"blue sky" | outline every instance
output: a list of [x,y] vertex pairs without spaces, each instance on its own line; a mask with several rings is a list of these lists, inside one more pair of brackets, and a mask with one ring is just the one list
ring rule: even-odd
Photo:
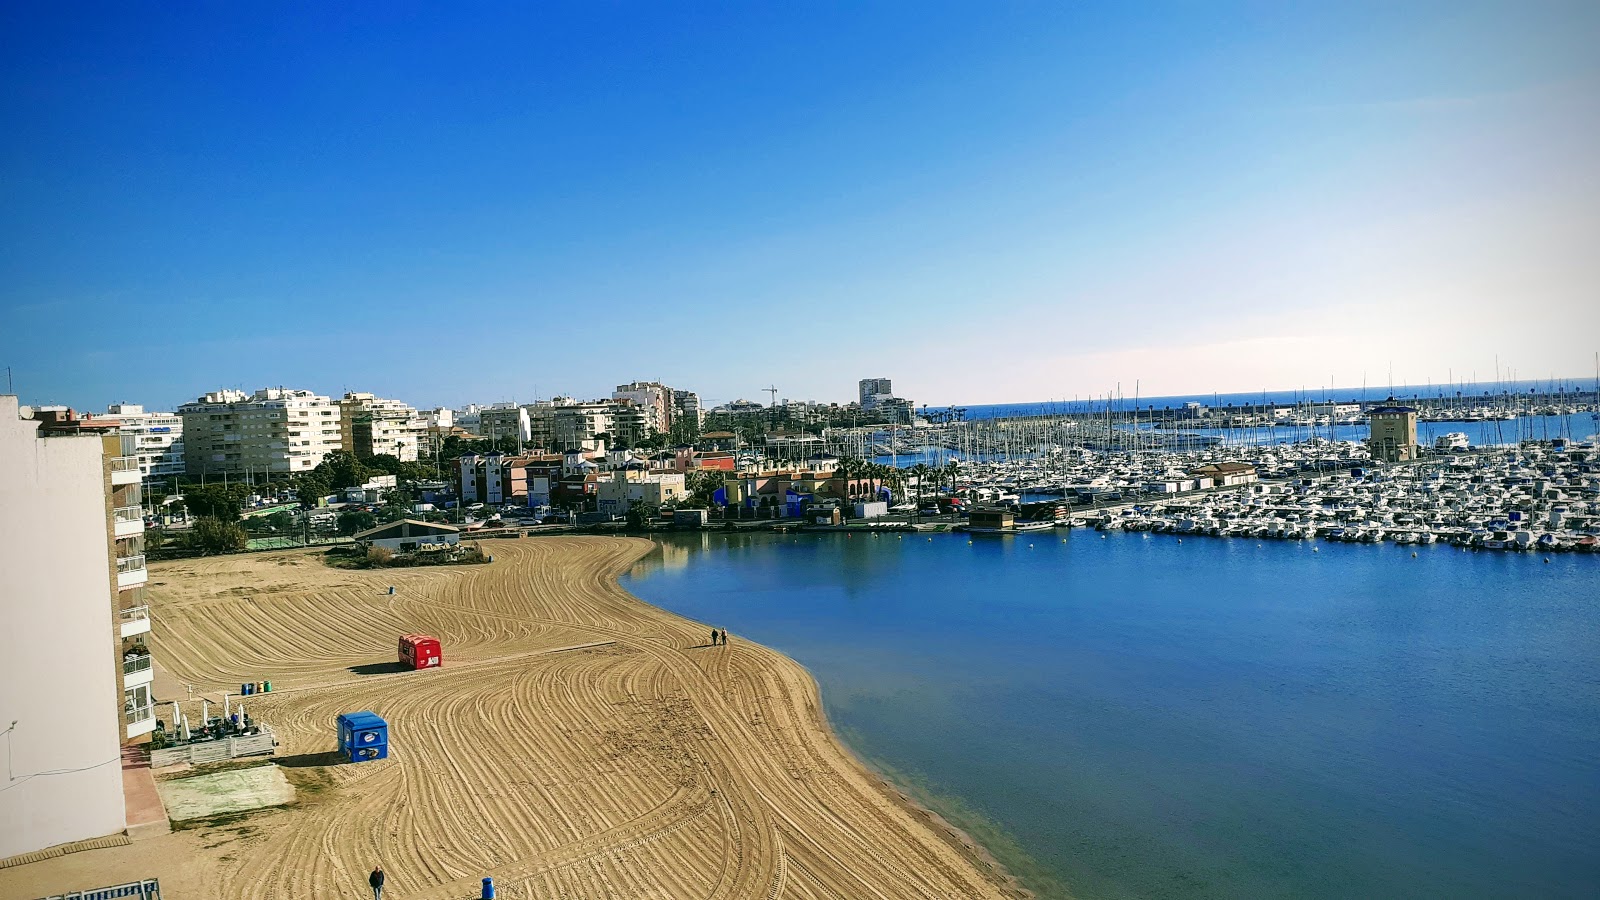
[[1071,398],[1139,385],[1144,395],[1409,382],[1494,377],[1591,376],[1600,325],[1600,4],[950,4],[382,4],[336,9],[245,4],[6,5],[0,27],[0,366],[12,366],[22,400],[97,408],[118,399],[166,408],[220,386],[367,390],[425,405],[606,393],[620,381],[657,378],[724,402],[776,383],[784,397],[848,400],[859,377],[891,376],[899,393],[934,405]]

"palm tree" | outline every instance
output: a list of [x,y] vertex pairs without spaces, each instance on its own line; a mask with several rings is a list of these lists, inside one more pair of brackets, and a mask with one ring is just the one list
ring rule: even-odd
[[909,470],[917,479],[917,498],[919,510],[920,510],[923,497],[923,491],[926,480],[932,470],[925,463],[919,462]]
[[956,487],[959,470],[959,464],[957,460],[951,458],[944,467],[945,473],[952,493],[954,493]]

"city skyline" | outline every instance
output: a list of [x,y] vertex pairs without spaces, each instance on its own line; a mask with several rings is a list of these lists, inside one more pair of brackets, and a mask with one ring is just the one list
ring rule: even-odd
[[218,387],[298,386],[335,396],[358,389],[424,406],[608,394],[614,384],[641,377],[699,391],[709,405],[766,394],[846,403],[860,378],[884,374],[919,405],[1022,402],[1140,390],[1145,397],[1493,379],[1498,378],[1591,380],[1600,325],[1600,263],[1589,250],[1600,237],[1600,8],[1555,3],[1516,8],[1492,4],[1342,5],[1336,9],[1000,10],[954,5],[801,12],[677,7],[401,10],[346,19],[228,9],[205,12],[33,9],[9,13],[0,62],[0,120],[13,137],[0,152],[0,357],[23,400],[97,410],[119,400],[164,410]]

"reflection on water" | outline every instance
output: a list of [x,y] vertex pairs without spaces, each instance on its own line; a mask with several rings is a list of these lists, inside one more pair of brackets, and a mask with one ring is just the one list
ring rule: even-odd
[[959,535],[670,535],[624,583],[648,601],[779,648],[817,676],[830,719],[858,752],[1005,829],[1042,870],[1037,886],[1052,878],[1094,897],[1592,896],[1600,875],[1600,583],[1593,557],[1473,554],[1446,547],[1411,548],[1192,540],[1077,531],[971,541]]

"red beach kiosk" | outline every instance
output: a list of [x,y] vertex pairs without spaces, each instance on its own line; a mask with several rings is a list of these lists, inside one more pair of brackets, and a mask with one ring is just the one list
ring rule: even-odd
[[400,637],[398,647],[400,664],[406,668],[415,670],[442,666],[442,651],[440,642],[437,638],[423,634],[407,634]]

